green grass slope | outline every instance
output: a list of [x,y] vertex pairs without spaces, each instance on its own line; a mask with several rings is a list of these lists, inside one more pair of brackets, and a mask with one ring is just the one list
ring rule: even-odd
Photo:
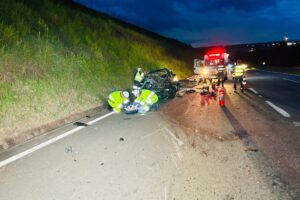
[[36,127],[71,114],[85,110],[100,104],[110,92],[116,89],[125,89],[131,87],[133,80],[133,73],[137,66],[142,66],[146,71],[158,68],[166,67],[176,72],[180,78],[192,74],[192,48],[177,41],[166,38],[112,18],[107,15],[96,12],[66,0],[0,0],[0,137],[15,134],[28,128]]

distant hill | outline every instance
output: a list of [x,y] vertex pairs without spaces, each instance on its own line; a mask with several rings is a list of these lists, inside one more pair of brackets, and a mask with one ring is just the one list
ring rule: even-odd
[[[230,45],[224,46],[230,55],[230,61],[234,62],[239,59],[248,64],[252,66],[259,67],[300,67],[300,41],[297,40],[295,41],[286,42],[282,41],[278,41],[262,43],[257,43],[234,45]],[[205,47],[201,48],[197,48],[198,55],[204,55],[206,50],[212,47]],[[265,61],[265,65],[261,64]]]
[[193,50],[190,46],[137,27],[111,17],[105,14],[97,12],[68,0],[0,0],[0,137],[21,131],[26,127],[35,127],[86,109],[99,105],[111,91],[130,88],[133,80],[133,72],[138,66],[142,66],[145,71],[165,67],[169,68],[182,77],[192,74]]

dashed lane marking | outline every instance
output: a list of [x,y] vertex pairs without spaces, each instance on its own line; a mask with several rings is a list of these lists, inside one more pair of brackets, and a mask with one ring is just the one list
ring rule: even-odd
[[300,81],[291,80],[291,79],[282,78],[283,80],[290,81],[291,82],[300,84]]
[[[71,135],[80,130],[85,128],[85,126],[79,126],[58,136],[51,139],[33,147],[27,150],[15,155],[8,158],[0,162],[0,168],[9,164],[15,161],[32,153],[49,145],[59,140]],[[115,113],[111,112],[87,123],[86,124],[90,125],[107,117]]]
[[259,94],[255,89],[251,88],[248,89],[257,95]]
[[266,101],[266,103],[278,112],[283,116],[289,118],[290,116],[290,114],[283,109],[275,105],[271,102],[270,101]]

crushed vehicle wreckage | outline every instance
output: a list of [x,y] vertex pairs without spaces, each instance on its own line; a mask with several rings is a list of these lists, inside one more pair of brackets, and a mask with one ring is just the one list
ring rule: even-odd
[[178,83],[176,80],[176,75],[170,70],[166,68],[151,71],[145,74],[142,71],[140,67],[139,67],[134,79],[134,84],[131,93],[125,90],[123,91],[115,91],[110,94],[108,99],[109,109],[110,109],[117,113],[123,111],[127,114],[132,114],[139,113],[144,114],[149,111],[158,109],[158,102],[164,101],[175,97],[177,93],[178,89]]
[[[175,74],[170,70],[166,68],[163,68],[146,73],[142,81],[141,82],[141,86],[139,87],[134,86],[135,91],[136,90],[148,90],[153,92],[158,97],[159,101],[165,101],[165,100],[174,98],[176,96],[178,89],[178,83],[176,80],[176,74]],[[134,114],[139,113],[144,114],[149,111],[148,110],[144,110],[142,105],[138,103],[134,102],[133,102],[129,104],[124,108],[126,114]],[[158,111],[158,103],[154,103],[149,109],[150,110]]]
[[154,92],[158,95],[160,101],[161,100],[165,100],[174,98],[179,88],[178,82],[174,79],[176,79],[176,74],[175,74],[170,70],[166,68],[162,68],[164,69],[160,69],[152,71],[146,74],[142,82],[142,89],[146,89],[150,90]]
[[[158,111],[158,104],[172,98],[177,97],[175,96],[181,97],[188,93],[194,93],[208,94],[210,91],[204,91],[204,87],[198,84],[203,80],[198,80],[196,76],[181,80],[178,81],[175,73],[170,70],[165,68],[154,70],[146,73],[141,81],[139,86],[133,85],[132,95],[129,95],[130,99],[129,97],[125,106],[121,106],[123,111],[127,114],[134,114],[139,113],[144,114],[150,111]],[[148,102],[154,94],[156,101],[151,103]],[[142,98],[142,93],[147,93],[148,90],[148,96]],[[139,98],[145,102],[139,102],[135,101]],[[145,105],[149,105],[147,109],[145,109]]]

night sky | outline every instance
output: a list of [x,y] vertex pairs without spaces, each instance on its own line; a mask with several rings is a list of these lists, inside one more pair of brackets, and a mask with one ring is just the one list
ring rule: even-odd
[[196,46],[224,45],[229,44],[235,44],[259,42],[265,42],[277,40],[283,40],[284,36],[288,36],[289,40],[295,40],[300,39],[300,0],[146,0],[74,0],[77,2],[99,11],[104,12],[128,22],[168,37],[174,38],[183,42]]

